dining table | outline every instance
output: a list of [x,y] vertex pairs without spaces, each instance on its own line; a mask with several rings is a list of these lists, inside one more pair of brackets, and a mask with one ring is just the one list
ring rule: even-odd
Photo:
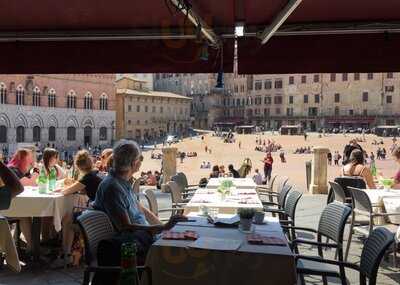
[[[175,234],[189,232],[196,235],[196,240],[179,240],[169,239],[172,235],[162,236],[152,245],[147,256],[146,263],[152,270],[152,284],[197,285],[211,284],[215,285],[272,284],[292,285],[296,283],[296,276],[295,257],[288,244],[278,219],[273,217],[265,217],[264,223],[252,227],[251,233],[244,232],[237,228],[218,227],[208,221],[206,217],[202,217],[197,213],[189,213],[187,222],[178,223],[171,231]],[[250,237],[257,235],[263,236],[275,241],[268,244],[254,244],[250,242]],[[148,278],[144,277],[142,281],[142,285],[148,284]],[[228,214],[218,214],[218,219],[222,216],[233,216]]]
[[[199,212],[202,208],[215,209],[220,213],[229,214],[236,214],[238,209],[243,208],[252,208],[258,210],[263,210],[263,206],[256,190],[256,185],[252,179],[248,178],[211,178],[205,188],[198,188],[192,197],[186,205],[184,211],[185,215],[191,212]],[[232,181],[232,185],[226,195],[219,192],[218,187],[225,181]]]
[[39,193],[37,186],[25,186],[24,191],[13,199],[10,206],[7,210],[0,211],[0,215],[12,218],[32,218],[32,252],[34,261],[38,261],[40,256],[40,246],[41,224],[42,217],[52,217],[54,227],[57,232],[61,231],[62,227],[62,220],[65,215],[72,214],[74,203],[77,198],[76,195],[72,195],[64,196],[63,194],[54,192],[48,192],[44,194]]
[[[386,211],[389,207],[388,203],[393,201],[393,198],[396,202],[398,199],[398,206],[400,209],[400,190],[384,189],[367,189],[366,192],[375,211],[378,213],[393,212],[391,211]],[[387,221],[385,217],[375,217],[374,220],[375,225],[383,225],[388,222]],[[388,217],[388,218],[390,222],[391,217]]]

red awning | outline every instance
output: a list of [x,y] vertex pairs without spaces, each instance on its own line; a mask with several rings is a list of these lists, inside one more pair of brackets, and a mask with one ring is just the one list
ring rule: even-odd
[[277,74],[294,73],[319,73],[364,72],[377,72],[400,71],[400,57],[398,56],[400,48],[400,34],[392,34],[388,35],[380,34],[363,34],[359,35],[301,36],[292,36],[272,37],[266,45],[261,46],[258,39],[246,39],[238,41],[239,73],[248,74],[256,74],[273,73]]
[[[217,50],[210,48],[208,61],[199,60],[201,46],[194,41],[186,40],[153,40],[151,41],[125,41],[121,42],[115,41],[57,42],[9,43],[0,43],[0,55],[3,59],[0,65],[0,73],[7,73],[11,74],[22,73],[130,73],[134,72],[145,73],[153,73],[158,72],[163,73],[211,73],[216,72],[221,68]],[[233,72],[233,40],[224,42],[224,71]]]
[[[170,0],[148,0],[144,1],[124,0],[60,0],[20,1],[0,0],[0,54],[1,60],[0,73],[124,72],[181,72],[194,73],[215,72],[219,70],[218,52],[209,47],[209,61],[202,61],[199,57],[201,44],[196,42],[194,27],[185,15],[170,5],[166,5]],[[290,0],[185,0],[193,5],[199,16],[223,42],[224,71],[229,72],[233,71],[233,32],[236,22],[244,22],[248,35],[240,40],[238,46],[238,63],[239,73],[340,72],[399,71],[400,60],[395,51],[400,49],[399,35],[394,30],[400,22],[400,0],[341,0],[329,1],[303,0],[273,37],[263,46],[255,34],[269,25]],[[354,34],[343,34],[343,30],[355,29]],[[169,35],[176,35],[175,40],[164,40]],[[60,34],[67,36],[68,40],[59,38]],[[324,30],[322,34],[308,32]],[[127,36],[136,35],[135,41]],[[87,35],[89,39],[85,40],[83,35]]]

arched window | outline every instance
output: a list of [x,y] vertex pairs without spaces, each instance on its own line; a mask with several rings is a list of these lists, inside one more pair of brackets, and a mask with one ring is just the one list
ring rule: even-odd
[[99,133],[99,139],[102,140],[107,140],[107,128],[105,127],[101,127]]
[[104,92],[100,97],[100,110],[108,110],[108,99],[106,94]]
[[52,88],[51,88],[48,94],[48,107],[54,107],[52,108],[56,107],[56,93],[54,89]]
[[75,91],[71,90],[72,91],[69,91],[67,98],[67,108],[76,109],[76,95]]
[[7,127],[3,125],[1,126],[0,127],[0,143],[6,143],[7,141]]
[[39,106],[41,105],[40,98],[40,93],[41,93],[39,88],[37,86],[33,89],[32,98],[33,106]]
[[33,141],[36,142],[40,142],[41,138],[41,128],[38,126],[34,126],[33,129]]
[[93,101],[92,94],[89,92],[87,92],[84,98],[84,109],[90,110],[93,109],[93,103],[92,105]]
[[23,85],[19,85],[16,90],[16,104],[19,105],[24,105],[25,101],[24,98],[25,92],[23,87],[21,86]]
[[16,142],[24,142],[25,140],[25,128],[22,126],[18,126],[16,129]]
[[75,141],[76,139],[76,128],[71,126],[67,128],[67,140],[70,141]]
[[54,142],[52,141],[56,141],[56,128],[54,126],[50,126],[52,127],[49,127],[48,134],[48,140]]
[[0,104],[6,104],[7,102],[7,91],[6,87],[4,83],[0,83]]

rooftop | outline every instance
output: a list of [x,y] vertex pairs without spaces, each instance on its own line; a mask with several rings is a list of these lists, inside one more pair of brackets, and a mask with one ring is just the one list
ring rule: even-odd
[[172,98],[179,99],[188,100],[192,100],[191,98],[177,94],[171,92],[151,91],[142,90],[124,89],[118,88],[116,92],[116,94],[123,94],[139,96],[156,97]]

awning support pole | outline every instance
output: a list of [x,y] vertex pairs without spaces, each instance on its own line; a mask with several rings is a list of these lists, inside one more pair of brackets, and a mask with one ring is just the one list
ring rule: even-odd
[[201,34],[209,41],[211,45],[219,49],[222,45],[221,40],[215,33],[212,28],[208,26],[206,22],[203,20],[192,6],[188,7],[184,5],[186,1],[182,0],[170,0],[171,3],[185,15],[186,15],[191,22],[197,27],[200,27]]
[[290,0],[286,6],[282,9],[274,19],[271,24],[265,28],[263,32],[262,31],[258,37],[261,39],[263,45],[268,42],[268,41],[281,26],[292,13],[299,5],[302,1],[303,0]]

